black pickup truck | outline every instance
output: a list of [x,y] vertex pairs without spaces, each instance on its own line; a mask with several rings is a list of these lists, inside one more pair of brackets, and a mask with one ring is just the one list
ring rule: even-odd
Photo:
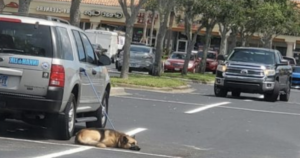
[[277,101],[279,95],[281,101],[288,101],[290,95],[291,83],[292,67],[289,65],[287,60],[283,59],[281,53],[277,50],[260,48],[248,47],[239,47],[234,49],[232,53],[226,58],[222,55],[218,55],[219,64],[217,68],[215,84],[214,85],[214,92],[217,97],[226,97],[228,92],[232,92],[231,93],[233,97],[240,97],[241,92],[246,93],[254,93],[263,94],[265,100],[273,102]]

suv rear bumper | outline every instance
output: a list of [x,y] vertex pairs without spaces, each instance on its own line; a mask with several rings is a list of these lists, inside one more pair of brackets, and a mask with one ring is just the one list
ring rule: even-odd
[[19,94],[16,94],[0,93],[0,110],[24,111],[40,112],[55,113],[59,113],[62,104],[63,88],[52,87],[48,89],[47,97],[31,96]]
[[215,83],[217,86],[226,88],[228,91],[237,90],[242,92],[255,93],[262,93],[269,92],[273,90],[275,86],[275,82],[273,82],[267,81],[269,82],[263,81],[252,81],[248,79],[248,80],[243,81],[242,79],[240,80],[229,79],[223,78],[219,78],[217,77],[215,81]]

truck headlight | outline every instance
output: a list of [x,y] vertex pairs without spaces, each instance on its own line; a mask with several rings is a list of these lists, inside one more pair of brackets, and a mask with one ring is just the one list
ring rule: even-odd
[[225,65],[218,65],[217,67],[217,71],[225,72],[227,70],[227,66]]
[[267,76],[274,76],[276,73],[276,71],[271,69],[266,69],[265,71],[264,69],[264,74]]
[[189,63],[188,66],[189,68],[193,67],[193,63]]
[[172,64],[168,61],[164,61],[166,62],[163,64],[167,65],[171,65]]

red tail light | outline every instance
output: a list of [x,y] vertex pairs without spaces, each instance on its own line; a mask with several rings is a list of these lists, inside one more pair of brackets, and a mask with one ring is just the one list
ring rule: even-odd
[[60,87],[64,87],[65,79],[65,71],[63,66],[59,65],[52,65],[51,70],[49,85],[50,86]]
[[21,23],[21,20],[20,19],[6,18],[0,17],[0,21],[8,22]]

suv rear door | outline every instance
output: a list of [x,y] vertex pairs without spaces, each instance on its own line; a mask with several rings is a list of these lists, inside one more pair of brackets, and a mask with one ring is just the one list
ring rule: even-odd
[[49,83],[49,78],[53,54],[53,50],[52,33],[50,26],[34,24],[24,23],[19,19],[12,16],[12,18],[3,17],[2,18],[0,14],[0,91],[3,93],[16,93],[40,96],[44,96],[46,95]]

